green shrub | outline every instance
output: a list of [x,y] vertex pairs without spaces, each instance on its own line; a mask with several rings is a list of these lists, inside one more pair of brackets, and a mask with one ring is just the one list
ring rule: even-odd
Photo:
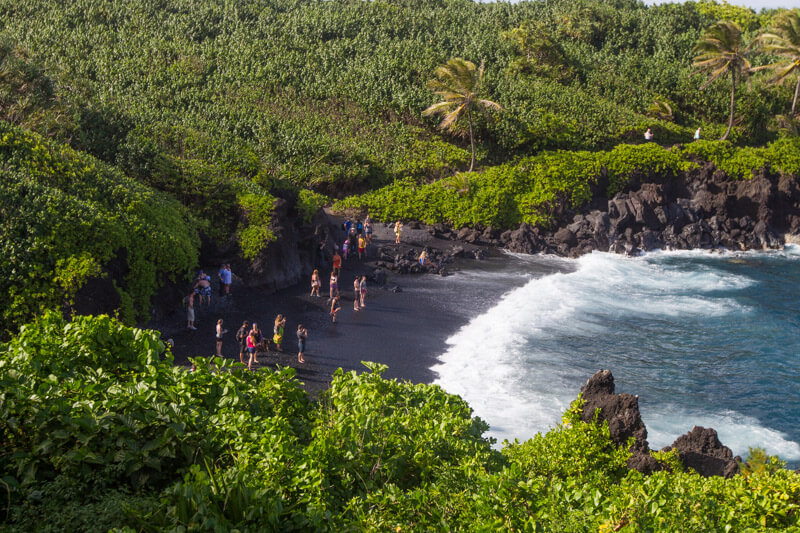
[[119,291],[131,299],[136,313],[125,316],[130,320],[147,317],[151,297],[166,276],[174,280],[190,270],[196,262],[199,242],[186,210],[171,198],[142,185],[94,159],[0,121],[0,172],[3,178],[0,188],[0,245],[5,259],[0,266],[0,290],[9,295],[0,306],[3,331],[7,332],[46,309],[52,309],[68,302],[89,277],[97,275],[99,269],[119,254],[125,254],[127,271]]

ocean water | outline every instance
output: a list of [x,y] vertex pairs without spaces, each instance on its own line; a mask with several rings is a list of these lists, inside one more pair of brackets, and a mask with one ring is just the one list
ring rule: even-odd
[[662,448],[697,425],[716,428],[721,441],[743,457],[750,447],[761,447],[796,466],[800,463],[800,248],[789,246],[783,251],[733,253],[683,252],[657,252],[634,258],[597,252],[575,260],[513,255],[489,268],[445,278],[455,292],[467,291],[463,305],[467,315],[470,308],[483,310],[472,314],[467,324],[446,341],[448,347],[433,370],[438,374],[437,385],[464,398],[491,427],[490,434],[499,441],[529,438],[556,425],[587,379],[600,368],[613,371],[617,391],[639,395],[639,404],[652,450]]

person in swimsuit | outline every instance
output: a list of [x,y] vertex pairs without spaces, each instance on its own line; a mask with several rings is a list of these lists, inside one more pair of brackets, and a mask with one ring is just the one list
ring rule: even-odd
[[420,255],[419,258],[419,262],[420,266],[425,266],[428,262],[427,251],[423,250]]
[[331,273],[330,282],[330,299],[334,299],[334,296],[338,296],[338,278],[335,271]]
[[396,236],[396,244],[400,244],[400,241],[403,229],[403,225],[401,221],[398,220],[395,225],[394,232]]
[[200,302],[201,306],[205,301],[206,305],[210,304],[211,294],[211,282],[210,277],[201,270],[199,276],[194,285],[194,292],[200,296]]
[[237,331],[235,337],[240,346],[240,362],[244,364],[245,363],[244,356],[248,349],[248,345],[247,341],[250,327],[249,322],[245,320],[242,325]]
[[229,331],[223,328],[223,319],[218,319],[216,326],[216,350],[218,358],[222,356],[223,335]]
[[360,309],[359,303],[360,301],[360,280],[359,276],[356,276],[353,283],[354,297],[354,310],[357,311]]
[[365,307],[365,301],[367,290],[367,275],[362,275],[360,282],[360,307],[363,308]]
[[275,320],[274,327],[274,332],[273,341],[276,346],[277,351],[281,352],[282,350],[281,346],[283,338],[286,321],[282,314],[278,314]]
[[307,331],[302,324],[298,324],[297,332],[298,348],[298,363],[304,363],[304,355],[307,336]]
[[319,272],[316,268],[312,273],[311,282],[311,292],[310,296],[315,296],[320,297],[321,279],[320,281]]
[[345,260],[347,260],[348,254],[348,252],[350,248],[350,241],[349,237],[347,237],[344,242],[342,246],[343,255]]
[[332,318],[332,322],[335,324],[338,313],[341,309],[339,302],[339,297],[338,295],[332,299],[331,306],[330,314]]

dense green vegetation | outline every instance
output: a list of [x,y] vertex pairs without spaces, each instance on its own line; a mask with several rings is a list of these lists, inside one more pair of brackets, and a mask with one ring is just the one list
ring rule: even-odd
[[127,328],[107,317],[81,317],[69,323],[52,314],[22,328],[18,336],[0,348],[0,523],[9,531],[106,531],[114,527],[140,531],[378,530],[679,531],[752,531],[800,527],[800,476],[767,457],[756,455],[744,474],[728,480],[684,472],[675,455],[656,454],[673,469],[646,477],[625,467],[628,451],[611,443],[607,425],[586,424],[579,419],[579,400],[564,416],[564,423],[525,442],[506,443],[500,452],[483,435],[487,428],[463,401],[434,386],[382,379],[380,366],[368,364],[369,373],[337,373],[329,390],[312,402],[289,370],[254,372],[221,359],[197,359],[194,373],[173,365],[171,355],[155,332]]
[[89,277],[101,275],[102,267],[117,256],[125,273],[123,285],[117,287],[122,301],[121,316],[130,323],[148,310],[150,297],[165,279],[187,274],[197,260],[198,238],[186,209],[172,197],[153,190],[92,157],[0,121],[0,256],[0,290],[5,296],[0,302],[0,336],[6,336],[15,324],[24,323],[47,309],[68,305],[71,298]]
[[606,189],[596,192],[610,196],[622,190],[629,181],[647,177],[651,179],[667,179],[703,161],[710,161],[735,179],[746,179],[765,167],[783,173],[800,175],[800,137],[786,137],[762,147],[736,147],[729,142],[700,140],[681,147],[664,148],[654,143],[635,145],[620,144],[610,151],[545,151],[509,164],[495,166],[480,173],[463,173],[428,184],[420,184],[411,179],[401,180],[378,190],[338,201],[333,207],[343,211],[352,210],[371,213],[373,217],[386,220],[419,220],[429,224],[445,222],[457,227],[480,225],[503,229],[525,222],[546,227],[552,224],[559,209],[565,207],[576,208],[588,202],[600,183],[607,183]]
[[[722,18],[736,23],[743,44],[759,43],[747,57],[754,67],[786,68],[793,60],[793,27],[786,11],[753,11],[707,0],[649,7],[632,0],[555,0],[512,3],[478,3],[467,0],[401,0],[322,2],[295,0],[159,0],[83,0],[66,4],[49,0],[0,0],[0,120],[43,136],[31,138],[61,153],[69,145],[77,161],[87,153],[108,165],[90,164],[138,191],[160,191],[187,209],[188,215],[153,209],[153,217],[133,207],[128,213],[147,221],[132,226],[151,236],[171,215],[185,220],[169,231],[180,241],[178,258],[143,263],[144,244],[128,248],[134,263],[122,290],[124,318],[146,317],[147,301],[162,272],[182,277],[194,261],[198,230],[223,243],[235,237],[242,258],[254,259],[274,237],[272,216],[276,196],[299,200],[291,214],[308,221],[327,198],[345,199],[339,206],[370,210],[380,218],[405,218],[510,227],[522,221],[547,225],[563,207],[577,207],[587,200],[598,177],[609,177],[609,191],[619,190],[632,173],[672,173],[686,167],[694,159],[713,153],[717,164],[739,178],[765,163],[784,170],[792,165],[791,145],[779,139],[797,133],[797,122],[790,116],[796,68],[776,83],[775,69],[764,68],[737,89],[732,144],[714,150],[692,145],[683,153],[633,145],[650,126],[661,146],[688,141],[701,124],[706,139],[724,134],[731,110],[728,85],[718,82],[701,89],[706,78],[693,69],[699,39]],[[56,306],[107,263],[120,246],[103,246],[107,239],[89,240],[49,259],[30,257],[3,282],[15,288],[1,327],[7,333],[43,309]],[[465,112],[444,131],[422,112],[451,97],[436,72],[455,57],[482,68],[474,94],[503,108],[488,115]],[[58,181],[58,167],[43,173],[17,146],[5,146],[3,172],[17,176],[4,182],[6,198],[14,202],[13,180]],[[68,208],[53,200],[48,224],[67,226]],[[472,165],[472,138],[480,173],[459,174]],[[39,268],[30,286],[18,280]],[[776,161],[777,145],[787,148]]]

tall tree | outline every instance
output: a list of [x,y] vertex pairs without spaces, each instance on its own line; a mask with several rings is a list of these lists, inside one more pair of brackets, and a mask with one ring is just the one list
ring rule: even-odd
[[800,10],[792,10],[781,14],[774,22],[773,27],[758,37],[758,46],[763,51],[781,57],[781,60],[768,66],[776,71],[776,76],[773,81],[777,83],[784,81],[791,73],[798,73],[790,116],[794,117],[800,90]]
[[692,64],[700,73],[709,73],[709,78],[700,88],[704,89],[717,79],[727,73],[731,75],[731,89],[729,121],[727,130],[720,140],[726,140],[733,128],[737,77],[741,79],[749,73],[750,64],[746,56],[748,51],[744,44],[741,28],[734,22],[728,21],[719,21],[708,28],[695,46],[696,55]]
[[454,132],[458,131],[457,126],[458,120],[465,116],[468,122],[472,156],[469,172],[473,171],[475,163],[475,149],[473,125],[473,107],[482,112],[490,109],[500,110],[501,106],[494,102],[479,97],[483,79],[484,69],[484,62],[477,68],[472,62],[459,58],[452,58],[445,64],[438,67],[434,73],[435,78],[428,82],[428,87],[443,100],[432,105],[423,111],[424,117],[436,114],[444,116],[438,127]]

